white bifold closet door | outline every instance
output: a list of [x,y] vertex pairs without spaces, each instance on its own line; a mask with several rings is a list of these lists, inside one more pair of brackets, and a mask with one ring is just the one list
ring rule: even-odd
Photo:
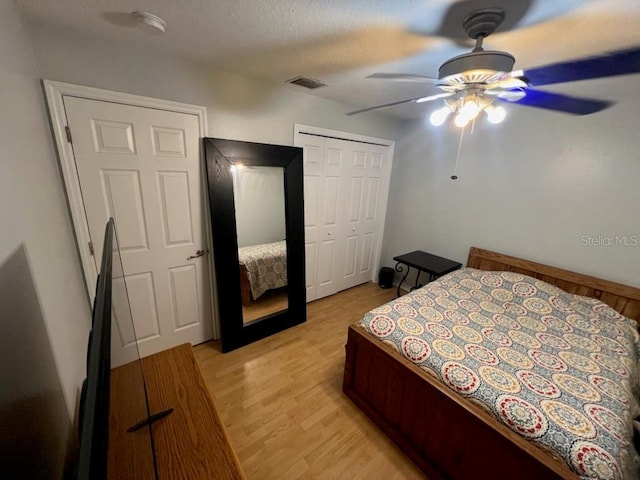
[[384,212],[386,208],[391,149],[390,145],[382,145],[296,133],[296,145],[304,148],[305,235],[306,255],[306,279],[307,301],[315,300],[375,279],[375,269],[379,262],[379,249],[384,221]]

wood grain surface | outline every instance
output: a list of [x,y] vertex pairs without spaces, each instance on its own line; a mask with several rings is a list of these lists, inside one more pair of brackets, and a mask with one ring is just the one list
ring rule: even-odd
[[110,408],[108,466],[107,476],[110,480],[131,479],[149,480],[154,478],[154,471],[152,447],[150,433],[148,427],[128,434],[127,429],[145,418],[147,414],[141,366],[138,362],[132,362],[111,370],[110,379]]
[[[175,409],[172,414],[152,426],[159,479],[210,479],[231,480],[244,479],[243,474],[215,406],[206,386],[190,345],[186,344],[142,359],[142,366],[147,384],[150,412],[156,413],[169,408]],[[130,439],[121,444],[122,435],[115,435],[110,441],[110,457],[117,458],[121,455],[126,456],[130,453],[122,453],[123,449],[132,448]],[[125,423],[120,419],[128,416],[126,402],[117,401],[111,408],[112,426]],[[117,461],[110,470],[110,478],[124,479],[133,478],[144,478],[129,470],[119,470],[121,463]],[[118,400],[127,395],[117,395]],[[121,374],[115,374],[117,380]]]

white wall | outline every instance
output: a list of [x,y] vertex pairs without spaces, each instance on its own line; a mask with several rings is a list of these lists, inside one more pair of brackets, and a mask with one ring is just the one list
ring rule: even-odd
[[287,145],[293,145],[293,124],[300,123],[384,138],[396,139],[403,123],[380,115],[348,117],[343,114],[350,108],[337,103],[321,99],[293,90],[228,73],[211,71],[199,65],[167,56],[159,52],[145,51],[123,44],[113,43],[40,24],[32,24],[31,29],[38,66],[43,78],[206,106],[208,111],[209,135],[215,137]]
[[[45,108],[30,40],[13,0],[0,0],[0,242],[0,265],[22,247],[29,260],[40,305],[64,390],[67,406],[71,417],[74,411],[81,382],[85,374],[86,345],[90,322],[90,307],[84,287],[62,185],[47,124]],[[0,368],[11,368],[10,364]]]
[[246,167],[236,169],[233,173],[234,198],[238,244],[239,247],[251,246],[281,241],[286,239],[284,185],[284,169],[280,167]]
[[[419,121],[395,147],[399,157],[393,166],[391,191],[383,249],[383,262],[391,266],[393,256],[418,248],[465,263],[469,246],[477,246],[640,287],[640,246],[584,246],[583,237],[627,235],[627,243],[633,243],[632,234],[640,241],[640,189],[638,183],[640,176],[640,83],[638,75],[570,84],[574,95],[619,100],[613,108],[590,116],[575,117],[512,105],[503,124],[496,126],[480,120],[473,135],[464,138],[458,169],[459,180],[451,181],[459,138],[459,129],[435,128]],[[567,94],[571,88],[562,87]]]

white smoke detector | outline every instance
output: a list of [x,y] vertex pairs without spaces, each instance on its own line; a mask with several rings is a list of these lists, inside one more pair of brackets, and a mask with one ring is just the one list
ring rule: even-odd
[[142,12],[136,11],[131,14],[136,18],[138,24],[138,28],[148,33],[155,34],[161,34],[165,32],[166,24],[165,20],[160,17],[153,14],[146,12]]

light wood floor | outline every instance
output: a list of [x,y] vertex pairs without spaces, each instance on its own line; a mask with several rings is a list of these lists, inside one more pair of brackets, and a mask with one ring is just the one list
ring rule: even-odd
[[368,418],[344,396],[341,390],[347,327],[370,309],[395,297],[395,289],[384,290],[373,284],[366,284],[308,304],[308,321],[303,324],[227,354],[220,353],[219,341],[196,346],[195,351],[207,385],[212,394],[248,480],[333,479],[416,479],[425,477]]

